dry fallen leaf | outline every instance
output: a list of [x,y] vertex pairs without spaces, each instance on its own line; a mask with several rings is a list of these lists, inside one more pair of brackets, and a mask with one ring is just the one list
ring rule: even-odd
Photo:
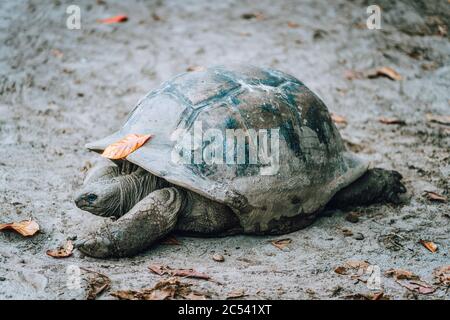
[[344,236],[346,237],[353,236],[353,232],[350,230],[345,228],[341,228],[343,229],[341,230]]
[[111,281],[108,276],[105,275],[101,273],[84,268],[80,268],[86,272],[90,275],[88,279],[88,288],[86,298],[88,300],[94,300],[102,293],[107,289],[110,287]]
[[245,36],[246,37],[251,36],[251,33],[249,32],[239,32],[238,34],[241,36]]
[[52,49],[51,52],[51,54],[57,58],[62,58],[64,55],[62,51],[58,49]]
[[344,299],[355,300],[390,300],[389,296],[384,295],[384,293],[382,290],[381,292],[369,293],[367,294],[357,293],[344,296],[343,297]]
[[118,15],[108,18],[104,19],[100,19],[96,20],[100,23],[107,24],[121,23],[124,22],[128,20],[128,17],[125,15]]
[[390,269],[385,272],[385,275],[388,276],[393,277],[397,280],[405,280],[403,279],[410,280],[419,280],[419,277],[413,273],[409,271],[400,269]]
[[428,200],[432,201],[443,202],[447,202],[447,198],[444,196],[435,192],[429,191],[425,191],[426,196]]
[[380,119],[379,117],[379,122],[385,124],[391,125],[392,124],[404,125],[406,124],[405,121],[397,118],[395,118],[381,117]]
[[154,13],[151,14],[153,15],[151,15],[154,21],[162,21],[161,15],[160,17],[158,14]]
[[438,25],[438,35],[442,37],[446,37],[448,32],[448,30],[447,26],[443,25]]
[[279,249],[282,250],[289,244],[293,241],[292,240],[288,238],[284,238],[286,239],[272,240],[271,239],[270,243]]
[[241,18],[247,20],[254,19],[259,20],[263,20],[265,19],[265,15],[263,13],[259,12],[254,12],[256,13],[245,13],[241,15]]
[[364,76],[363,75],[361,72],[353,70],[346,70],[344,73],[344,77],[348,80],[360,79]]
[[214,254],[212,257],[213,260],[217,262],[224,262],[225,260],[224,256],[220,254]]
[[383,291],[379,291],[381,292],[374,293],[371,299],[372,300],[382,300],[383,296],[384,298],[384,293]]
[[434,278],[436,279],[436,283],[439,284],[447,286],[450,286],[450,265],[446,266],[445,266],[438,268],[436,268],[433,272]]
[[341,124],[347,124],[347,121],[345,117],[332,113],[331,114],[331,118],[334,123]]
[[397,283],[411,291],[413,291],[422,294],[430,294],[434,292],[435,288],[423,281],[418,280],[412,281],[400,280],[396,280]]
[[103,151],[102,156],[111,159],[122,159],[141,147],[143,145],[153,136],[149,134],[148,135],[136,134],[128,134],[127,136],[120,140],[110,145]]
[[370,265],[367,261],[353,260],[348,260],[350,261],[346,261],[343,265],[336,267],[334,271],[339,274],[342,275],[347,275],[349,271],[358,271],[356,272],[361,273],[365,272]]
[[431,252],[433,253],[437,251],[438,249],[438,248],[436,244],[430,241],[426,241],[421,239],[418,241],[427,249]]
[[35,221],[31,220],[22,220],[24,221],[17,222],[0,224],[0,231],[3,230],[13,230],[24,236],[30,236],[34,235],[38,230],[39,232],[39,226]]
[[402,76],[393,69],[389,67],[381,67],[376,69],[372,70],[367,73],[367,77],[370,78],[386,77],[392,80],[398,80],[396,81],[402,80]]
[[210,280],[211,278],[210,276],[204,273],[196,271],[193,269],[173,269],[168,266],[158,265],[149,265],[149,270],[156,274],[161,275],[167,274],[171,276],[176,276],[190,278],[195,278],[199,279]]
[[184,283],[180,282],[177,278],[171,278],[162,280],[156,284],[153,288],[148,288],[142,289],[138,291],[134,290],[122,290],[111,293],[111,295],[118,298],[122,300],[164,300],[178,298],[180,297],[185,299],[194,300],[204,300],[208,297],[204,294],[196,291],[194,291],[190,288],[192,284]]
[[343,266],[339,266],[337,267],[336,267],[334,271],[336,272],[334,273],[337,273],[341,275],[343,275],[347,274],[347,268]]
[[232,291],[227,295],[226,299],[233,299],[242,297],[246,296],[245,290],[243,289],[237,289]]
[[48,250],[47,250],[46,254],[52,257],[57,258],[63,258],[71,256],[73,252],[74,247],[72,241],[68,240],[64,245],[63,247],[60,247],[56,249]]
[[185,70],[188,72],[205,71],[206,69],[205,67],[201,66],[190,66]]
[[450,125],[450,115],[436,115],[428,113],[429,114],[426,114],[427,121],[437,123],[444,125]]
[[181,245],[181,244],[178,239],[175,236],[171,235],[170,235],[165,238],[161,240],[160,244],[167,245]]
[[295,22],[289,21],[287,24],[289,28],[298,28],[300,25],[299,24]]

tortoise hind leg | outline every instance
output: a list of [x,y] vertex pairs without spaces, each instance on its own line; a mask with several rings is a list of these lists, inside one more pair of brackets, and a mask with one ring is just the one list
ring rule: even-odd
[[370,169],[361,177],[350,185],[336,193],[335,195],[327,205],[330,208],[344,208],[348,206],[368,205],[375,203],[389,202],[397,204],[401,203],[400,194],[406,193],[406,187],[401,183],[402,175],[396,171],[386,170],[379,168],[373,168],[375,169]]
[[101,227],[95,231],[89,234],[87,238],[83,239],[76,243],[76,247],[81,251],[87,255],[99,258],[131,256],[140,252],[148,247],[157,240],[173,230],[177,222],[179,213],[183,210],[185,199],[185,192],[172,187],[154,191],[140,201],[127,213],[116,221],[109,220]]

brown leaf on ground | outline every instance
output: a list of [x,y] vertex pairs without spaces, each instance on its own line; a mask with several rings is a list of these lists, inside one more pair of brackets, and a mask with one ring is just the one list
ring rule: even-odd
[[103,151],[102,156],[111,159],[122,159],[141,147],[143,145],[152,137],[150,134],[146,135],[138,134],[129,134],[120,140],[111,144]]
[[437,284],[445,285],[446,286],[450,286],[450,265],[446,266],[445,266],[438,268],[437,268],[433,271],[433,275],[435,279]]
[[435,192],[429,191],[425,191],[425,194],[428,200],[432,201],[441,202],[447,202],[447,197],[444,196]]
[[397,283],[411,291],[422,294],[430,294],[434,292],[435,288],[423,281],[419,280],[410,281],[406,280],[396,280]]
[[167,245],[181,245],[181,244],[178,239],[174,236],[171,235],[161,240],[160,244]]
[[180,282],[178,278],[171,278],[162,280],[156,284],[153,288],[147,288],[139,290],[122,290],[111,293],[111,295],[118,298],[122,300],[167,300],[171,299],[180,298],[191,300],[205,300],[208,296],[204,294],[193,290],[191,288],[192,285],[188,283],[184,283]]
[[380,117],[379,120],[380,123],[390,125],[405,125],[406,123],[405,121],[400,119],[396,118]]
[[336,267],[334,271],[336,272],[334,273],[337,273],[341,275],[346,275],[347,273],[347,268],[343,266],[339,266],[337,267]]
[[227,295],[226,299],[234,299],[246,296],[246,294],[245,289],[237,289],[232,291]]
[[446,37],[448,32],[448,27],[445,25],[438,25],[438,35],[442,37]]
[[88,281],[88,285],[86,297],[87,300],[94,300],[107,289],[110,287],[111,281],[109,277],[101,273],[84,268],[80,268],[89,274],[89,276],[87,280]]
[[46,253],[48,255],[55,258],[63,258],[71,256],[73,252],[74,247],[72,241],[68,240],[62,247],[59,247],[56,249],[47,250]]
[[300,25],[299,24],[295,22],[289,21],[287,24],[289,28],[298,28]]
[[103,19],[98,19],[97,21],[100,23],[105,24],[109,24],[122,23],[127,21],[128,19],[129,18],[125,15],[118,15],[116,16],[115,16]]
[[151,15],[154,21],[162,21],[163,19],[158,14],[154,13],[151,14],[153,15]]
[[341,230],[343,234],[345,237],[352,236],[353,236],[353,232],[349,229],[344,228]]
[[292,240],[288,238],[284,238],[284,239],[275,240],[271,240],[270,243],[274,246],[281,250],[283,250],[286,246],[292,242]]
[[334,113],[331,113],[331,118],[334,123],[339,124],[347,124],[347,121],[345,117],[338,115]]
[[384,292],[382,291],[380,292],[370,293],[366,294],[358,293],[347,295],[343,297],[344,299],[355,300],[390,300],[389,296],[384,295]]
[[217,262],[224,262],[225,260],[224,256],[220,254],[214,254],[212,257],[213,260]]
[[51,54],[57,58],[62,58],[64,55],[62,51],[58,49],[52,49],[51,52]]
[[384,292],[383,291],[379,291],[381,292],[374,293],[371,300],[383,300],[384,294]]
[[363,74],[361,72],[353,70],[346,70],[344,73],[344,77],[348,80],[360,79],[363,78]]
[[256,13],[245,13],[241,15],[241,18],[247,20],[255,19],[258,20],[263,20],[265,19],[265,15],[263,13],[259,12],[254,12]]
[[251,33],[249,32],[239,32],[238,34],[241,36],[245,36],[246,37],[251,36]]
[[367,77],[370,78],[386,77],[392,80],[396,80],[397,81],[402,80],[402,76],[397,72],[393,69],[389,67],[381,67],[376,69],[368,71],[367,73]]
[[205,67],[201,66],[190,66],[185,70],[188,72],[205,71],[206,69]]
[[40,230],[39,226],[35,221],[31,220],[22,220],[24,221],[17,222],[0,224],[0,231],[3,230],[13,230],[24,236],[28,237],[33,235]]
[[211,278],[210,276],[204,273],[196,271],[197,270],[191,269],[173,269],[168,266],[160,265],[149,265],[149,270],[154,273],[161,276],[166,274],[172,276],[176,276],[188,278],[195,278],[199,279],[210,280]]
[[426,114],[427,121],[444,125],[450,125],[450,115],[436,115],[428,113],[429,114]]
[[350,260],[348,261],[347,261],[342,265],[335,268],[335,273],[337,273],[341,275],[345,275],[349,274],[349,271],[358,271],[358,273],[361,273],[365,271],[370,265],[367,261],[354,260]]
[[387,270],[385,273],[386,276],[394,277],[394,279],[399,280],[405,280],[403,279],[410,280],[419,280],[420,278],[412,272],[406,270],[398,269],[389,269],[391,270]]
[[428,241],[420,239],[419,242],[427,249],[431,252],[433,253],[437,251],[438,249],[437,245],[431,241]]

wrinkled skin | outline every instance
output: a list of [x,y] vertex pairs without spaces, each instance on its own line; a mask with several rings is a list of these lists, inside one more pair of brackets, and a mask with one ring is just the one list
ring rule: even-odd
[[[238,220],[231,210],[224,205],[202,197],[194,193],[172,185],[138,167],[124,170],[124,163],[121,168],[114,165],[103,166],[93,169],[93,173],[87,178],[83,187],[75,198],[76,205],[81,209],[103,217],[115,217],[120,219],[114,221],[109,219],[99,228],[77,242],[76,246],[87,255],[100,258],[129,256],[134,255],[149,247],[157,240],[174,230],[195,234],[229,235],[243,232]],[[369,170],[361,177],[349,186],[338,192],[326,206],[332,208],[341,208],[354,205],[367,205],[372,203],[385,202],[399,203],[401,194],[405,193],[406,189],[401,181],[402,176],[398,172],[376,168]],[[305,217],[301,215],[290,218],[285,218],[272,222],[268,231],[261,234],[284,234],[303,228],[311,224],[320,212]]]
[[131,168],[120,168],[114,165],[103,165],[93,169],[93,173],[87,177],[83,187],[75,197],[75,204],[81,209],[103,217],[114,217],[119,218],[129,211],[133,206],[153,191],[168,185],[162,180],[157,178],[141,168],[137,167]]

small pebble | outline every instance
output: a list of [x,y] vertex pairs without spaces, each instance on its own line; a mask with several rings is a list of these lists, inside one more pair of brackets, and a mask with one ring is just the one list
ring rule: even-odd
[[224,260],[225,260],[223,255],[218,254],[214,254],[212,257],[213,260],[217,262],[224,262]]
[[354,238],[357,240],[363,240],[365,238],[363,234],[362,233],[359,233],[355,234]]

